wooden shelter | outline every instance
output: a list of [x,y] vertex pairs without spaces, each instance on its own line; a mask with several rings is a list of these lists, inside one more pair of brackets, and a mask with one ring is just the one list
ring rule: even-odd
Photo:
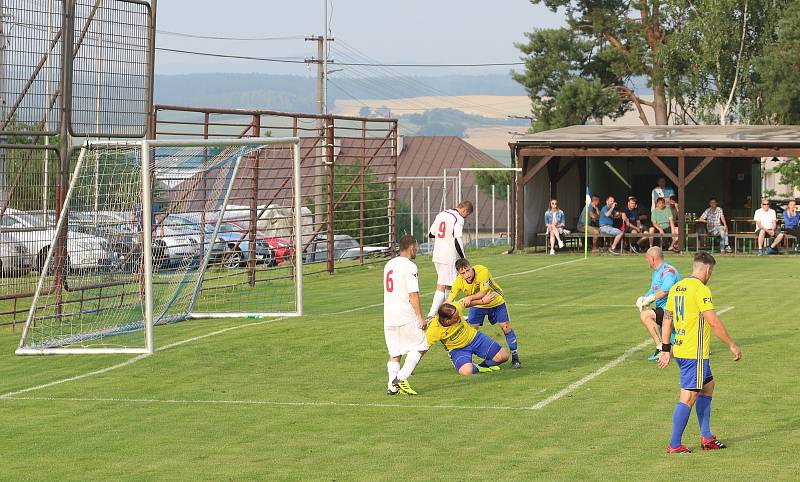
[[[760,197],[760,164],[762,158],[800,156],[800,126],[573,126],[518,137],[509,143],[513,162],[523,169],[516,179],[515,200],[515,248],[529,246],[536,232],[529,227],[544,211],[546,205],[533,205],[525,199],[534,195],[559,198],[562,206],[566,203],[581,210],[584,204],[585,186],[592,186],[592,172],[601,173],[604,165],[614,174],[605,176],[619,179],[606,182],[606,193],[619,195],[619,191],[635,189],[631,179],[653,179],[662,175],[674,186],[681,206],[678,222],[681,244],[685,238],[686,226],[685,210],[696,204],[699,213],[701,195],[704,204],[708,195],[722,197],[726,209],[744,211],[753,208],[752,201]],[[696,195],[687,199],[687,188],[691,185]],[[649,193],[653,185],[636,187]],[[538,189],[533,189],[532,181],[538,178]],[[749,189],[749,196],[742,192]]]

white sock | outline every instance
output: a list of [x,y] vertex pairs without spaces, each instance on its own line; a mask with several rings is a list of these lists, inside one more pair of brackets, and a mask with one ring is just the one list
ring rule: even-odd
[[445,300],[445,292],[437,290],[434,295],[431,307],[428,314],[428,317],[433,317],[437,312],[439,308]]
[[416,351],[410,351],[406,356],[405,360],[402,367],[397,375],[399,381],[407,380],[411,375],[416,366],[420,360],[422,356],[420,352]]
[[444,294],[445,301],[448,298],[451,292],[451,290],[449,289],[445,289]]
[[400,363],[396,361],[387,361],[388,379],[388,389],[391,390],[393,389],[392,382],[398,375],[398,373],[400,370]]

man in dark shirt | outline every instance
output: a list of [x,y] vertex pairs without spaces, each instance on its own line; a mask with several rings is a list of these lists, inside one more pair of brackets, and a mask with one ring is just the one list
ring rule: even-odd
[[[628,233],[635,233],[640,234],[645,232],[645,227],[641,221],[637,198],[629,195],[626,207],[621,212],[623,232]],[[643,236],[634,241],[632,238],[630,241],[630,248],[631,252],[635,253],[639,250],[636,249],[648,240]]]

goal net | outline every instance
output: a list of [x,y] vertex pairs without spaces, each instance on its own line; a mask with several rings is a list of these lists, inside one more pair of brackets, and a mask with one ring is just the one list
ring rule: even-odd
[[[21,355],[72,353],[153,353],[155,326],[189,319],[219,317],[252,318],[302,315],[302,262],[299,153],[298,138],[251,138],[206,140],[88,141],[77,153],[64,205],[53,229],[38,230],[38,241],[47,247],[36,264],[40,272],[36,290],[16,353]],[[275,212],[280,211],[280,236],[265,232],[263,219],[276,219]]]

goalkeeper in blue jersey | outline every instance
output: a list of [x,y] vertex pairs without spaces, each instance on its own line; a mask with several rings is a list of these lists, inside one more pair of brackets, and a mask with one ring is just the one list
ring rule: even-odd
[[[676,282],[680,281],[680,275],[675,267],[664,261],[661,247],[652,247],[646,251],[646,257],[650,268],[654,270],[649,289],[645,295],[638,298],[636,305],[640,312],[640,319],[655,343],[656,352],[647,359],[653,361],[657,360],[662,348],[661,337],[661,329],[667,297],[670,289]],[[655,308],[648,308],[655,301]]]

